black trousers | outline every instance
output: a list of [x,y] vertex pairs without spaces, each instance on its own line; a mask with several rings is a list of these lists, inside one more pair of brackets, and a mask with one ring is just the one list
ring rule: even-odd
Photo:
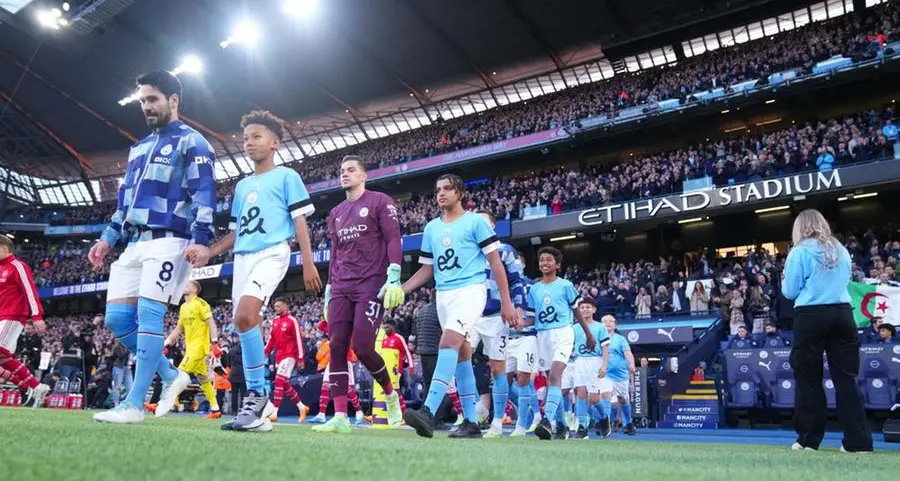
[[423,380],[423,393],[427,394],[429,390],[431,382],[436,366],[437,358],[437,354],[420,354],[420,358]]
[[231,400],[231,414],[235,415],[239,412],[242,402],[244,398],[247,394],[247,387],[245,382],[238,382],[232,381]]
[[794,319],[794,340],[790,358],[796,379],[794,425],[798,435],[797,442],[802,446],[817,449],[824,437],[827,417],[827,405],[823,382],[823,353],[827,354],[832,379],[835,387],[837,413],[844,434],[843,445],[847,451],[871,451],[873,447],[872,437],[867,425],[866,414],[860,389],[856,381],[860,364],[859,343],[850,305],[846,304],[806,306],[796,308]]

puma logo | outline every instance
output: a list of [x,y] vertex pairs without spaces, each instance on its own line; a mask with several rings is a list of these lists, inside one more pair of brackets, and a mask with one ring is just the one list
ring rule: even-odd
[[668,338],[670,342],[674,342],[673,335],[675,328],[673,328],[668,331],[664,330],[666,329],[659,328],[657,331],[658,334],[664,336]]
[[256,285],[259,289],[260,290],[262,290],[263,284],[260,283],[254,280],[254,281],[251,282]]
[[900,363],[900,358],[892,357],[892,362]]
[[765,363],[761,361],[759,361],[758,365],[764,367],[769,371],[771,372],[771,361],[770,361],[767,363]]

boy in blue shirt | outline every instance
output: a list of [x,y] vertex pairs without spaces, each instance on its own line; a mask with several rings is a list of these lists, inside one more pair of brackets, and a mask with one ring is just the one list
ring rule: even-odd
[[188,250],[187,254],[195,266],[204,265],[207,261],[233,247],[235,255],[232,288],[234,322],[242,348],[243,367],[248,391],[240,411],[234,420],[222,426],[222,430],[253,431],[270,431],[272,427],[269,417],[277,411],[267,396],[266,361],[264,345],[259,327],[262,310],[288,270],[291,256],[289,241],[296,237],[301,250],[303,276],[306,289],[314,295],[321,291],[322,284],[315,266],[306,217],[312,215],[315,209],[299,174],[292,169],[274,164],[274,157],[284,130],[283,121],[267,111],[253,111],[241,119],[245,153],[255,163],[255,173],[239,181],[236,187],[229,226],[232,232],[209,249]]
[[[572,326],[575,336],[575,352],[577,356],[574,365],[574,381],[576,398],[575,413],[578,423],[578,428],[575,435],[576,439],[588,439],[589,407],[600,403],[600,380],[606,375],[609,358],[609,341],[606,329],[604,325],[593,320],[596,309],[593,298],[585,297],[579,304],[577,310],[579,325]],[[596,344],[594,349],[588,349],[586,331],[593,334]]]
[[[531,287],[527,296],[528,306],[527,316],[532,319],[537,331],[538,357],[540,370],[548,371],[548,390],[544,416],[534,433],[542,440],[551,440],[556,426],[557,412],[562,402],[562,376],[574,348],[573,313],[581,298],[570,281],[557,277],[564,256],[558,249],[548,246],[540,249],[538,253],[539,268],[543,277]],[[589,350],[595,349],[596,340],[590,331],[581,326],[586,337],[586,345]],[[559,428],[566,429],[563,425]]]
[[438,317],[443,330],[434,375],[423,407],[419,410],[407,410],[403,419],[422,437],[433,437],[435,423],[434,414],[443,400],[454,374],[465,420],[450,438],[481,438],[476,412],[478,394],[471,359],[474,347],[466,339],[477,327],[487,301],[485,262],[489,264],[500,295],[500,318],[510,326],[517,326],[518,315],[511,301],[509,285],[504,266],[497,251],[500,245],[495,233],[484,218],[463,208],[465,189],[462,179],[456,175],[446,174],[437,178],[435,194],[442,215],[428,223],[423,233],[420,260],[422,266],[402,287],[407,294],[420,287],[433,277],[435,281]]
[[[636,431],[632,421],[632,415],[630,403],[630,398],[634,383],[634,376],[636,371],[634,358],[628,340],[617,332],[617,320],[611,315],[605,315],[602,320],[606,327],[609,338],[609,361],[602,392],[611,393],[611,405],[617,404],[621,410],[623,422],[625,426],[624,433],[628,435],[635,435]],[[608,436],[610,418],[608,410],[606,419],[601,421],[601,425],[598,430],[602,436]],[[610,406],[611,411],[614,406]]]

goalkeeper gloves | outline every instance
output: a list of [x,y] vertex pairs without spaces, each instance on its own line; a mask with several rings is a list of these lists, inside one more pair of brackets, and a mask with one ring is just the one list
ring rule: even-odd
[[390,264],[387,270],[387,281],[380,290],[378,297],[383,300],[383,305],[385,309],[393,309],[404,303],[405,295],[400,282],[401,274],[401,267],[397,264]]
[[324,297],[323,317],[327,323],[328,317],[328,306],[330,301],[331,295],[331,285],[327,284],[325,288]]

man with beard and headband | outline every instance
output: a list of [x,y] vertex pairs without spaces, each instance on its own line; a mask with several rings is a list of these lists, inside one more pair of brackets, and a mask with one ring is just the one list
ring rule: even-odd
[[214,173],[215,151],[204,137],[179,119],[179,108],[182,98],[182,84],[172,73],[157,70],[137,78],[138,97],[147,125],[154,131],[131,147],[124,177],[118,192],[117,208],[100,239],[89,251],[89,260],[96,270],[101,267],[112,246],[125,246],[125,250],[110,267],[105,318],[106,327],[131,351],[136,353],[136,367],[132,387],[126,399],[112,410],[95,414],[94,420],[112,423],[142,423],[145,396],[156,371],[166,384],[165,390],[182,390],[190,381],[188,374],[176,370],[163,355],[164,318],[169,305],[179,304],[192,268],[183,255],[189,248],[205,249],[213,237],[212,227],[216,198]]
[[295,236],[300,247],[304,282],[307,291],[317,295],[321,290],[321,281],[315,266],[306,217],[313,215],[314,207],[300,175],[290,168],[275,165],[274,158],[284,132],[283,121],[267,111],[252,111],[241,119],[245,154],[254,162],[254,174],[244,178],[236,184],[231,214],[230,233],[210,248],[196,247],[186,253],[196,267],[207,264],[208,260],[233,247],[235,255],[232,285],[232,301],[234,309],[234,323],[241,343],[243,367],[248,391],[241,409],[234,420],[222,426],[223,430],[271,432],[272,426],[269,417],[277,411],[268,396],[268,384],[265,378],[266,359],[260,326],[262,309],[284,277],[290,264],[291,252],[289,242]]
[[323,433],[351,433],[347,415],[347,397],[350,372],[347,361],[348,350],[352,347],[358,358],[382,388],[386,396],[388,425],[397,427],[402,419],[399,394],[393,385],[383,359],[375,350],[375,341],[385,309],[392,309],[404,303],[404,293],[400,285],[402,254],[401,234],[396,207],[392,198],[385,194],[366,189],[366,168],[363,160],[356,156],[345,156],[340,167],[340,182],[346,193],[346,199],[330,211],[327,222],[332,248],[328,284],[325,291],[325,313],[331,345],[329,380],[335,415],[331,420],[312,431]]

